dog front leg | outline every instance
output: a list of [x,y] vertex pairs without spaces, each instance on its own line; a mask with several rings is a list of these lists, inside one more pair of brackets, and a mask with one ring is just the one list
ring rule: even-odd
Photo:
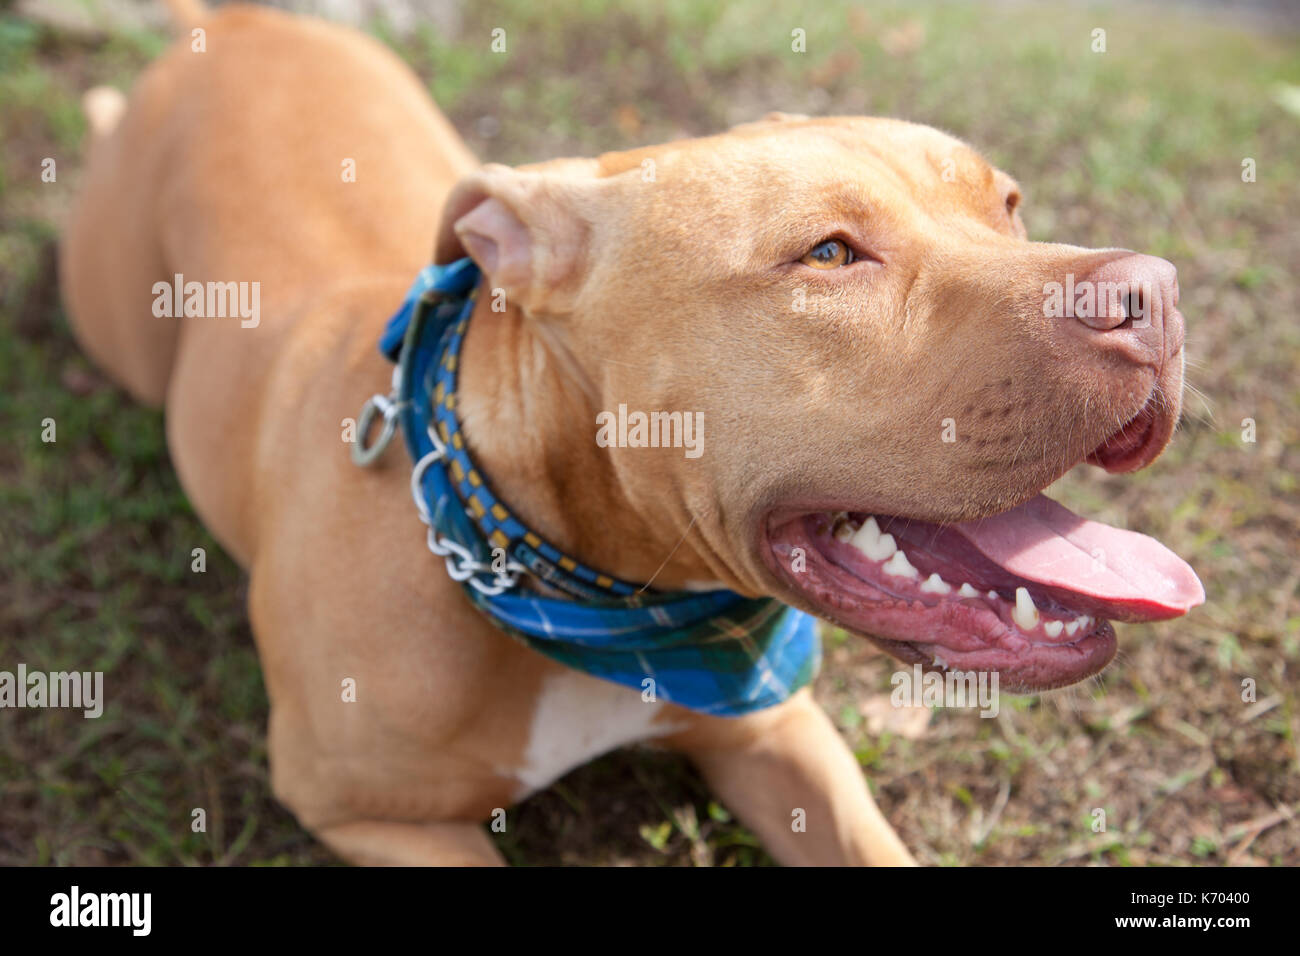
[[314,834],[341,857],[357,865],[402,866],[503,866],[505,861],[480,824],[468,822],[444,822],[424,824],[384,821],[357,821],[317,828]]
[[713,791],[756,834],[773,857],[784,865],[915,865],[914,859],[876,806],[857,761],[824,712],[805,689],[774,710],[742,718],[706,718],[690,730],[665,743],[687,755],[701,771]]

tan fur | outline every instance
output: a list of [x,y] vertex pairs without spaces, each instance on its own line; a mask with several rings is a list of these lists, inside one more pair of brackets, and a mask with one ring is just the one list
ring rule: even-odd
[[[122,120],[91,145],[83,193],[62,249],[64,295],[82,346],[141,401],[166,404],[168,441],[182,483],[203,521],[251,574],[250,609],[271,702],[270,749],[274,790],[306,826],[345,856],[361,862],[499,863],[479,821],[518,798],[541,687],[561,669],[503,635],[477,614],[428,551],[407,490],[410,464],[397,441],[375,469],[353,467],[340,428],[370,394],[387,391],[391,369],[375,349],[385,319],[434,249],[446,260],[479,243],[470,213],[516,215],[537,244],[530,268],[500,274],[510,308],[494,314],[483,296],[463,353],[460,412],[473,452],[501,495],[541,532],[597,568],[664,588],[713,579],[749,594],[781,593],[754,546],[761,515],[795,490],[863,498],[863,506],[939,519],[985,514],[1027,498],[1136,410],[1139,374],[1029,321],[1043,280],[1117,255],[1029,242],[1004,203],[1015,185],[959,142],[927,128],[886,120],[777,117],[713,137],[584,160],[481,169],[408,69],[378,43],[348,30],[263,9],[229,6],[204,17],[205,54],[181,41],[141,77]],[[739,720],[704,717],[659,704],[665,743],[692,755],[716,790],[783,863],[910,863],[910,856],[875,807],[855,760],[806,690],[782,706]],[[708,453],[690,461],[677,449],[602,449],[592,439],[596,411],[628,407],[702,411]],[[261,325],[245,330],[232,320],[152,318],[152,284],[177,272],[192,280],[261,281]],[[858,230],[894,263],[866,297],[828,277],[775,269],[839,226]],[[942,449],[932,439],[946,413],[968,422],[972,441]],[[793,286],[806,288],[809,311],[791,311]],[[344,678],[357,681],[357,704],[339,701]],[[808,811],[808,833],[790,829],[795,807]],[[356,160],[357,183],[341,182],[343,160]],[[182,24],[203,15],[185,3]],[[940,178],[950,158],[959,181]]]
[[173,20],[174,25],[181,30],[188,30],[198,24],[209,16],[209,8],[200,0],[164,0]]

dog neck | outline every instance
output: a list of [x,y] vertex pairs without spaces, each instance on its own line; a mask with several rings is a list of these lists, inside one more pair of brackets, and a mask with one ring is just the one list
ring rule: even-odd
[[496,494],[538,532],[561,549],[597,569],[629,581],[646,583],[659,590],[676,590],[695,582],[721,578],[701,557],[692,536],[692,517],[680,503],[663,500],[651,503],[634,501],[619,481],[608,449],[599,447],[595,439],[600,402],[596,384],[566,346],[560,331],[508,304],[503,312],[493,312],[493,296],[480,295],[469,323],[460,359],[457,412],[469,449]]

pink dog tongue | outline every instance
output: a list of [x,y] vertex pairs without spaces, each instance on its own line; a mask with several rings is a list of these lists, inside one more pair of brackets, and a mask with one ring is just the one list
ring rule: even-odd
[[1156,540],[1148,536],[1084,519],[1042,494],[1009,512],[983,519],[950,526],[989,559],[1015,575],[1044,586],[1089,597],[1107,606],[1111,617],[1133,620],[1159,620],[1180,616],[1206,599],[1203,586],[1190,566]]

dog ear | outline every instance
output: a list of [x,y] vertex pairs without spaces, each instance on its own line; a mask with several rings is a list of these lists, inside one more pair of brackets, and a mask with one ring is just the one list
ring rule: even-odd
[[493,288],[503,289],[507,299],[531,313],[561,314],[570,311],[587,270],[591,207],[595,181],[592,163],[566,160],[518,170],[494,163],[465,177],[453,190],[444,208],[434,259],[442,264],[467,255],[478,264]]

